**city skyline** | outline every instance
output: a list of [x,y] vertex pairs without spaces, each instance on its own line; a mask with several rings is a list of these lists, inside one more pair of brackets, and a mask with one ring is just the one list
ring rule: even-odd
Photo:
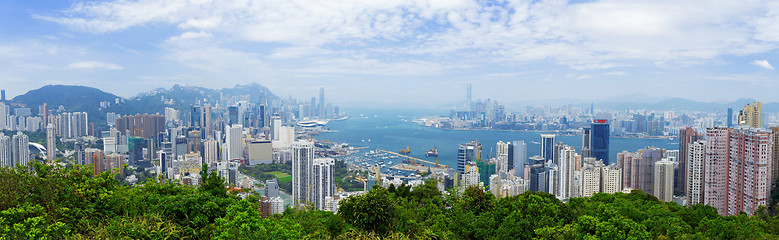
[[490,98],[508,102],[564,98],[594,100],[628,96],[665,98],[680,97],[698,101],[723,101],[747,97],[767,102],[779,101],[779,97],[772,93],[776,86],[776,51],[779,41],[776,10],[779,4],[767,2],[681,3],[672,2],[626,3],[607,1],[477,3],[468,1],[422,2],[356,2],[352,3],[262,2],[223,4],[206,1],[199,6],[177,1],[33,2],[15,0],[0,3],[0,55],[4,56],[0,69],[7,74],[0,76],[9,99],[44,85],[59,84],[91,86],[125,97],[176,84],[217,88],[257,82],[271,89],[279,96],[303,99],[315,95],[320,86],[327,88],[329,102],[340,104],[364,100],[385,103],[397,102],[397,98],[433,105],[463,101],[468,83],[473,83],[473,99]]

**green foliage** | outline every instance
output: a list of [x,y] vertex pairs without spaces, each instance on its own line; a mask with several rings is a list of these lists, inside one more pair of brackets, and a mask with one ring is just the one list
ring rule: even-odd
[[106,171],[94,177],[90,166],[67,166],[34,164],[29,167],[0,168],[0,239],[777,239],[779,235],[779,218],[767,207],[761,207],[754,215],[720,216],[713,207],[699,205],[684,207],[659,201],[654,197],[639,191],[629,193],[599,194],[586,198],[574,198],[565,203],[548,193],[530,192],[517,196],[497,198],[479,188],[472,187],[461,191],[439,192],[435,181],[412,187],[404,184],[386,189],[378,185],[365,194],[352,196],[341,200],[338,214],[326,211],[288,209],[281,215],[274,215],[266,219],[261,218],[258,196],[252,195],[242,200],[226,191],[223,180],[214,173],[202,173],[203,179],[199,188],[151,178],[142,184],[126,186]]

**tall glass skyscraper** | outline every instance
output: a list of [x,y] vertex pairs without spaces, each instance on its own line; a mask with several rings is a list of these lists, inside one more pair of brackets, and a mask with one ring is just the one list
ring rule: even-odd
[[591,156],[599,160],[602,160],[605,165],[609,165],[609,133],[610,135],[609,126],[607,120],[602,119],[598,119],[593,121],[591,125],[591,138],[590,145],[591,147],[590,152]]
[[545,161],[549,161],[554,159],[555,155],[554,149],[555,139],[555,135],[553,134],[541,134],[541,156]]

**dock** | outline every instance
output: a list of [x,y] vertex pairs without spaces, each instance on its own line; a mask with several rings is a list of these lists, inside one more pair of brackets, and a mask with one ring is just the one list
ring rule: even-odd
[[449,168],[446,166],[438,166],[440,167],[430,166],[415,165],[410,164],[402,163],[391,167],[389,168],[396,170],[401,170],[419,172],[424,172],[428,171],[428,169],[432,172],[444,172]]
[[448,166],[447,165],[439,164],[438,163],[425,160],[416,158],[406,155],[394,152],[384,150],[376,148],[378,149],[375,150],[402,157],[407,158],[412,161],[416,162],[420,162],[429,164],[434,165],[430,167],[433,168],[433,166],[434,166],[440,168],[448,168]]

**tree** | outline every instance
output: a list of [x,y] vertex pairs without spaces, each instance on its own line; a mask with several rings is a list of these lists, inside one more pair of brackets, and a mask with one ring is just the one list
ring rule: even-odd
[[338,215],[342,217],[346,222],[362,230],[376,233],[380,235],[384,235],[392,229],[392,220],[395,214],[394,200],[386,189],[382,187],[375,187],[364,195],[352,196],[341,201]]

